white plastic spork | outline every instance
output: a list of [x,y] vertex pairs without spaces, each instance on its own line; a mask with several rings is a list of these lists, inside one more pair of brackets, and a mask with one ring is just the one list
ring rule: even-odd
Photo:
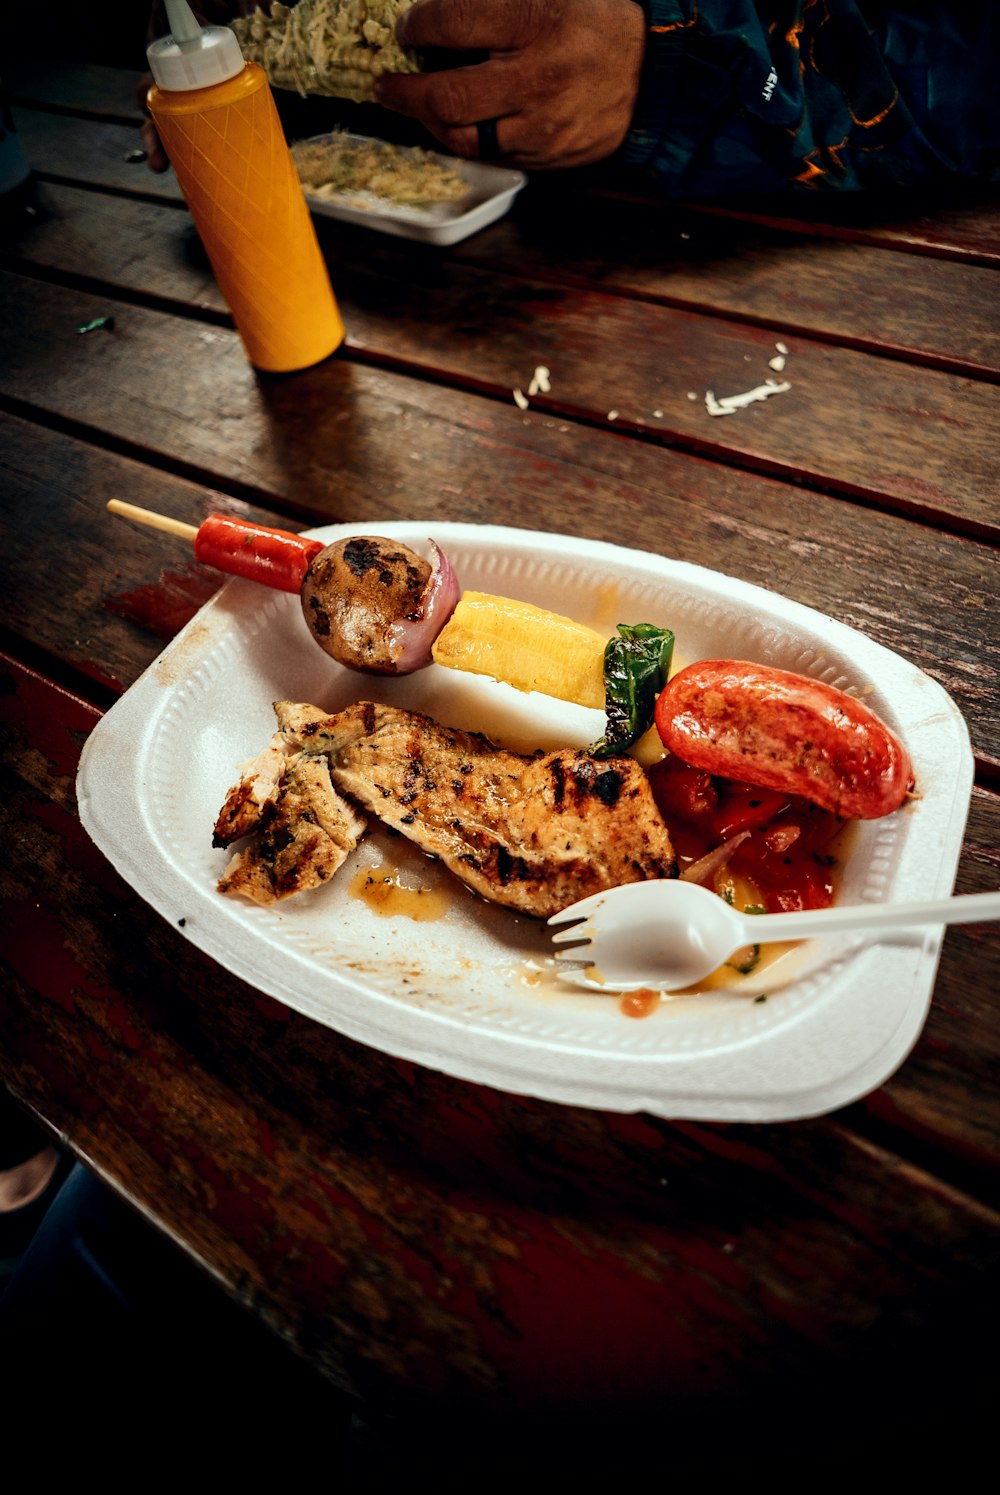
[[563,978],[617,992],[643,987],[672,991],[701,981],[743,946],[811,938],[841,932],[853,934],[901,930],[908,927],[977,922],[1000,918],[1000,892],[967,895],[916,903],[856,905],[755,916],[738,912],[710,890],[689,881],[663,879],[618,886],[579,901],[549,918],[548,924],[555,928],[556,960],[566,966]]

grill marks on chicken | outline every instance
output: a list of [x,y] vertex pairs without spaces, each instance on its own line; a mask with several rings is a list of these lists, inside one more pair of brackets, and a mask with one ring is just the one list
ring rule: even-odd
[[272,813],[288,766],[289,757],[283,733],[276,732],[268,745],[258,756],[241,767],[239,781],[230,789],[217,819],[213,835],[213,846],[224,847],[245,836],[258,830]]
[[[620,883],[676,875],[676,861],[669,834],[655,805],[643,770],[631,759],[622,757],[599,762],[573,749],[526,757],[496,747],[483,736],[447,728],[426,716],[364,701],[330,717],[310,705],[282,701],[275,706],[283,750],[296,775],[304,762],[327,764],[332,792],[339,791],[445,863],[462,882],[490,901],[543,918],[586,895]],[[281,808],[288,791],[285,785],[271,809],[263,811],[264,837],[288,836],[292,824]],[[225,891],[248,891],[233,885],[227,873]],[[226,805],[241,793],[237,785]]]
[[217,886],[221,892],[239,894],[264,905],[320,885],[333,875],[367,829],[367,821],[334,789],[326,759],[291,750],[283,735],[277,733],[268,748],[244,769],[240,780],[230,791],[218,818],[213,843],[222,847],[250,833],[255,837],[246,848],[235,856]]

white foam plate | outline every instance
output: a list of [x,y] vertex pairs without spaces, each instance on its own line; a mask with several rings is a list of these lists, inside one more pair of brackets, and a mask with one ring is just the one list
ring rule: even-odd
[[[555,978],[546,926],[483,903],[404,841],[376,828],[327,886],[267,909],[221,896],[214,887],[229,855],[211,848],[214,821],[239,764],[263,749],[274,727],[272,700],[289,697],[333,710],[365,697],[426,711],[452,726],[484,731],[516,749],[586,744],[599,734],[601,715],[435,666],[404,679],[388,680],[348,673],[320,652],[308,635],[296,598],[233,579],[201,610],[94,730],[82,755],[78,785],[81,819],[93,839],[138,893],[194,944],[244,981],[356,1040],[462,1078],[559,1102],[672,1117],[746,1121],[803,1118],[849,1103],[883,1082],[907,1056],[927,1015],[943,932],[940,927],[874,945],[812,943],[784,977],[769,972],[766,1002],[756,987],[668,998],[644,1021],[626,1018],[614,997],[568,989]],[[928,899],[951,892],[971,793],[972,758],[964,722],[944,689],[903,658],[821,614],[732,578],[667,558],[569,537],[470,525],[393,523],[376,528],[428,555],[428,528],[450,556],[464,587],[526,599],[611,633],[617,620],[668,624],[677,634],[676,664],[707,657],[747,658],[806,673],[860,694],[906,740],[921,795],[891,817],[860,825],[842,873],[841,902]],[[436,888],[445,911],[430,921],[381,916],[351,889],[357,870],[384,862],[405,881]],[[333,526],[313,532],[327,542],[370,526]]]
[[[392,204],[369,193],[339,194],[321,197],[305,188],[305,195],[313,213],[392,235],[442,246],[451,245],[467,238],[504,215],[527,180],[525,174],[513,169],[426,152],[431,157],[463,177],[468,189],[466,196],[454,202],[417,207]],[[334,139],[333,134],[310,137],[310,143],[324,144]],[[350,134],[345,138],[359,146],[368,143],[368,137]]]

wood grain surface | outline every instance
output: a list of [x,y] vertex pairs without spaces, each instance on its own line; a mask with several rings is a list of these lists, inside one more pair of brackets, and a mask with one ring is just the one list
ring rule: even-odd
[[[552,393],[536,399],[537,408],[684,449],[903,512],[929,515],[961,531],[994,539],[999,533],[991,433],[1000,423],[1000,390],[994,384],[822,342],[799,339],[786,332],[575,287],[559,287],[452,263],[446,276],[437,257],[392,249],[365,255],[361,270],[342,261],[333,278],[349,332],[348,353],[504,398],[529,384],[537,363],[552,371]],[[705,404],[709,392],[721,398],[766,383],[779,341],[790,353],[781,377],[791,388],[734,416],[712,418]],[[101,236],[84,231],[80,240],[54,229],[47,242],[58,245],[59,270],[101,280]],[[174,296],[191,252],[191,231],[180,217],[165,224],[168,265],[163,289]],[[123,257],[130,290],[157,293],[148,239],[140,235]],[[4,314],[15,337],[17,313],[42,323],[40,295],[19,284],[3,294],[15,304]],[[194,265],[185,299],[196,308],[204,296],[207,266]],[[122,236],[114,235],[119,270]]]
[[[998,1323],[1000,924],[949,929],[926,1025],[906,1063],[877,1091],[832,1115],[786,1126],[684,1124],[555,1105],[466,1083],[364,1048],[242,984],[142,902],[89,841],[76,815],[75,773],[87,734],[220,583],[180,542],[107,516],[115,495],[194,523],[218,510],[291,526],[421,520],[496,523],[618,542],[736,575],[856,627],[940,680],[968,722],[978,773],[956,885],[961,893],[1000,886],[1000,506],[997,499],[1000,205],[984,193],[939,193],[934,207],[910,199],[667,205],[562,177],[530,186],[504,221],[445,253],[324,222],[319,230],[349,333],[340,355],[288,380],[251,371],[174,183],[134,161],[139,113],[127,69],[26,69],[15,87],[19,133],[39,178],[31,208],[5,220],[0,237],[0,739],[1,1079],[79,1156],[333,1385],[370,1406],[445,1425],[648,1427],[694,1461],[725,1426],[741,1448],[767,1456],[777,1407],[811,1450],[842,1428],[844,1449],[941,1443],[986,1424],[997,1377],[980,1364]],[[793,388],[735,416],[711,418],[704,395],[735,393],[772,376]],[[519,410],[511,394],[548,365],[552,390]]]
[[515,219],[509,216],[457,248],[456,258],[504,272],[528,274],[563,284],[569,281],[767,327],[782,340],[799,335],[996,380],[1000,371],[1000,345],[994,317],[995,275],[991,270],[965,263],[927,259],[847,239],[834,242],[792,235],[768,226],[679,212],[673,207],[626,203],[602,215],[587,214],[577,195],[530,195]]

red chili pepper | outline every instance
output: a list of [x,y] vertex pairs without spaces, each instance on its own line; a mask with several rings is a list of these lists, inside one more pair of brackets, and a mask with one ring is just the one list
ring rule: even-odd
[[221,570],[279,590],[298,593],[312,560],[326,547],[322,542],[231,516],[210,515],[199,527],[194,543],[196,560]]

